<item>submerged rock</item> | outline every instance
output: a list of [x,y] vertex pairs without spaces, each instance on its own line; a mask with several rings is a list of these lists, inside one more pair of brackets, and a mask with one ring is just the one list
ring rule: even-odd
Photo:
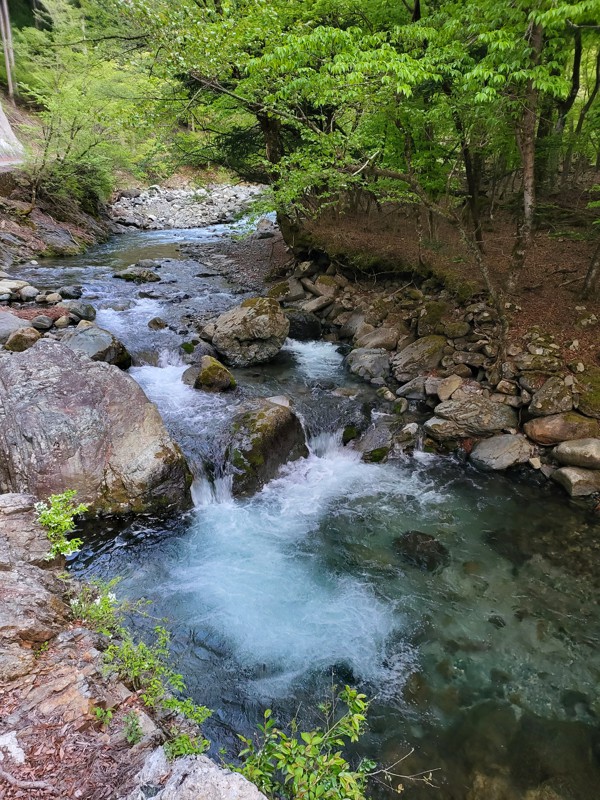
[[131,366],[132,362],[131,356],[124,345],[110,332],[91,323],[81,322],[75,330],[66,334],[61,341],[73,350],[83,353],[94,361],[100,361],[117,366],[125,370]]
[[254,493],[275,476],[282,465],[286,463],[308,455],[304,431],[298,418],[289,407],[264,400],[255,407],[236,416],[233,422],[231,440],[227,448],[226,459],[230,466],[233,476],[233,494],[240,496],[245,496]]
[[89,504],[91,512],[119,513],[142,512],[189,505],[191,477],[182,453],[167,433],[157,410],[134,380],[111,365],[93,361],[64,344],[42,339],[29,349],[0,362],[0,406],[3,412],[0,421],[0,490],[11,492],[28,492],[41,498],[70,489],[77,490],[79,501]]
[[501,434],[479,442],[471,452],[471,461],[477,466],[485,470],[504,470],[516,465],[526,463],[532,455],[533,449],[531,444],[523,435]]
[[274,299],[258,297],[246,300],[241,305],[222,315],[216,321],[212,344],[226,362],[234,366],[243,367],[268,361],[274,357],[281,349],[289,332],[290,322]]
[[432,535],[418,531],[409,531],[394,540],[394,548],[404,561],[424,571],[432,572],[448,565],[450,559],[449,550]]

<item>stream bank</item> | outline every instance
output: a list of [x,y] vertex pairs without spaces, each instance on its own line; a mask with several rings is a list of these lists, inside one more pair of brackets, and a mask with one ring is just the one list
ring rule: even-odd
[[[212,320],[252,294],[236,282],[236,258],[243,258],[244,242],[235,243],[227,226],[197,231],[130,232],[82,258],[25,267],[21,276],[50,291],[67,283],[84,285],[84,298],[97,308],[96,323],[122,340],[134,362],[129,372],[159,408],[169,434],[179,443],[195,475],[193,510],[165,521],[148,515],[132,522],[107,520],[87,535],[85,547],[70,568],[79,577],[123,575],[122,592],[131,597],[151,596],[158,612],[171,619],[175,655],[196,699],[215,709],[209,732],[215,751],[222,746],[234,752],[236,731],[251,732],[268,704],[285,721],[300,709],[306,724],[314,722],[313,710],[333,680],[354,682],[376,698],[362,751],[388,763],[415,747],[404,771],[440,768],[438,796],[463,800],[565,798],[588,800],[598,780],[596,679],[598,645],[597,590],[597,517],[570,503],[554,483],[525,481],[519,467],[506,474],[480,472],[464,461],[464,447],[448,457],[421,451],[418,427],[439,403],[442,375],[428,375],[433,393],[414,398],[398,396],[389,367],[394,351],[374,346],[386,376],[382,386],[344,368],[341,329],[325,312],[346,300],[353,303],[338,314],[373,314],[387,296],[415,343],[431,336],[452,340],[452,366],[455,352],[487,356],[484,350],[463,348],[456,330],[418,332],[426,303],[451,300],[422,287],[407,287],[424,295],[394,294],[399,286],[338,285],[331,300],[331,281],[319,280],[331,265],[310,263],[298,277],[304,304],[319,299],[324,341],[289,340],[272,363],[232,369],[239,387],[229,395],[202,393],[181,382],[191,357],[180,344],[203,349]],[[220,463],[224,435],[243,402],[287,394],[303,421],[310,450],[251,498],[234,499],[224,475],[206,473],[206,465]],[[407,452],[376,443],[364,461],[357,446],[342,446],[342,428],[361,432],[391,420],[411,427]],[[416,533],[432,536],[447,552],[431,571],[406,554],[406,541],[420,541]],[[161,280],[142,286],[112,277],[134,263],[151,258]],[[363,336],[388,336],[394,319],[386,302],[382,319],[364,319]],[[492,366],[467,365],[460,388],[476,381],[485,400],[515,409],[487,395],[478,375]],[[460,320],[453,315],[434,324],[466,323],[479,342],[486,319]],[[421,800],[428,790],[408,785],[407,796]],[[380,389],[393,393],[394,399],[376,396]],[[403,398],[413,408],[395,409]],[[165,327],[147,326],[158,317]]]

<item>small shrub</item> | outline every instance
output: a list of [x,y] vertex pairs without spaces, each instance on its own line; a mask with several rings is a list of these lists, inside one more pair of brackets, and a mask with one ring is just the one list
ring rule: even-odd
[[140,742],[143,737],[143,733],[138,714],[133,710],[126,713],[123,719],[125,740],[132,746]]
[[38,521],[46,530],[51,547],[49,552],[46,556],[46,560],[51,560],[58,556],[67,556],[77,551],[81,546],[82,542],[81,538],[68,539],[67,535],[75,529],[75,517],[88,511],[88,506],[84,504],[75,505],[73,501],[77,491],[69,490],[59,494],[51,495],[46,502],[39,502],[35,504]]
[[113,718],[113,711],[110,709],[105,709],[97,705],[94,710],[96,718],[102,726],[108,726]]
[[165,753],[168,760],[173,760],[176,758],[191,755],[196,755],[205,752],[209,745],[209,741],[201,737],[197,737],[191,736],[187,733],[181,732],[176,728],[172,728],[171,733],[172,737],[165,743],[164,748]]

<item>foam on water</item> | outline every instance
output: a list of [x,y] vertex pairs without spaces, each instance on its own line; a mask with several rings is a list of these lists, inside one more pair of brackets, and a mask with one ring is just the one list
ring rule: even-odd
[[298,371],[306,378],[313,380],[323,379],[334,380],[343,373],[343,356],[338,352],[336,344],[320,341],[300,341],[287,338],[283,350],[294,355]]

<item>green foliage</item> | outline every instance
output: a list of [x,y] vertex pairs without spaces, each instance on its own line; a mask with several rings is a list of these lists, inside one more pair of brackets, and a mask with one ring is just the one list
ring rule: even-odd
[[132,610],[128,603],[118,602],[113,590],[120,581],[119,577],[107,582],[96,580],[88,584],[83,584],[76,596],[71,599],[70,603],[72,614],[95,630],[107,636],[111,636],[119,631],[126,611]]
[[73,501],[77,493],[72,489],[59,494],[51,495],[46,502],[38,502],[35,506],[38,521],[46,530],[51,547],[46,559],[51,560],[58,556],[67,556],[77,551],[81,546],[82,540],[78,538],[68,540],[67,535],[75,529],[75,517],[86,512],[88,508],[84,503],[76,505]]
[[99,723],[104,727],[108,726],[112,720],[113,716],[113,711],[110,709],[105,709],[97,705],[94,709],[94,714]]
[[140,742],[143,737],[143,733],[138,714],[132,710],[125,714],[123,719],[125,740],[132,746]]
[[333,701],[320,707],[324,717],[324,726],[309,732],[299,732],[294,721],[289,734],[277,727],[270,710],[264,713],[264,724],[259,726],[260,735],[257,740],[240,736],[245,746],[240,753],[243,763],[238,770],[270,797],[311,800],[364,800],[368,777],[375,767],[374,762],[363,760],[355,770],[344,757],[340,749],[350,742],[356,742],[364,730],[368,703],[365,696],[346,686]]
[[180,732],[175,727],[171,731],[171,736],[164,745],[164,750],[168,760],[174,760],[175,758],[200,754],[206,751],[209,745],[209,741],[201,737],[196,737],[184,732]]

